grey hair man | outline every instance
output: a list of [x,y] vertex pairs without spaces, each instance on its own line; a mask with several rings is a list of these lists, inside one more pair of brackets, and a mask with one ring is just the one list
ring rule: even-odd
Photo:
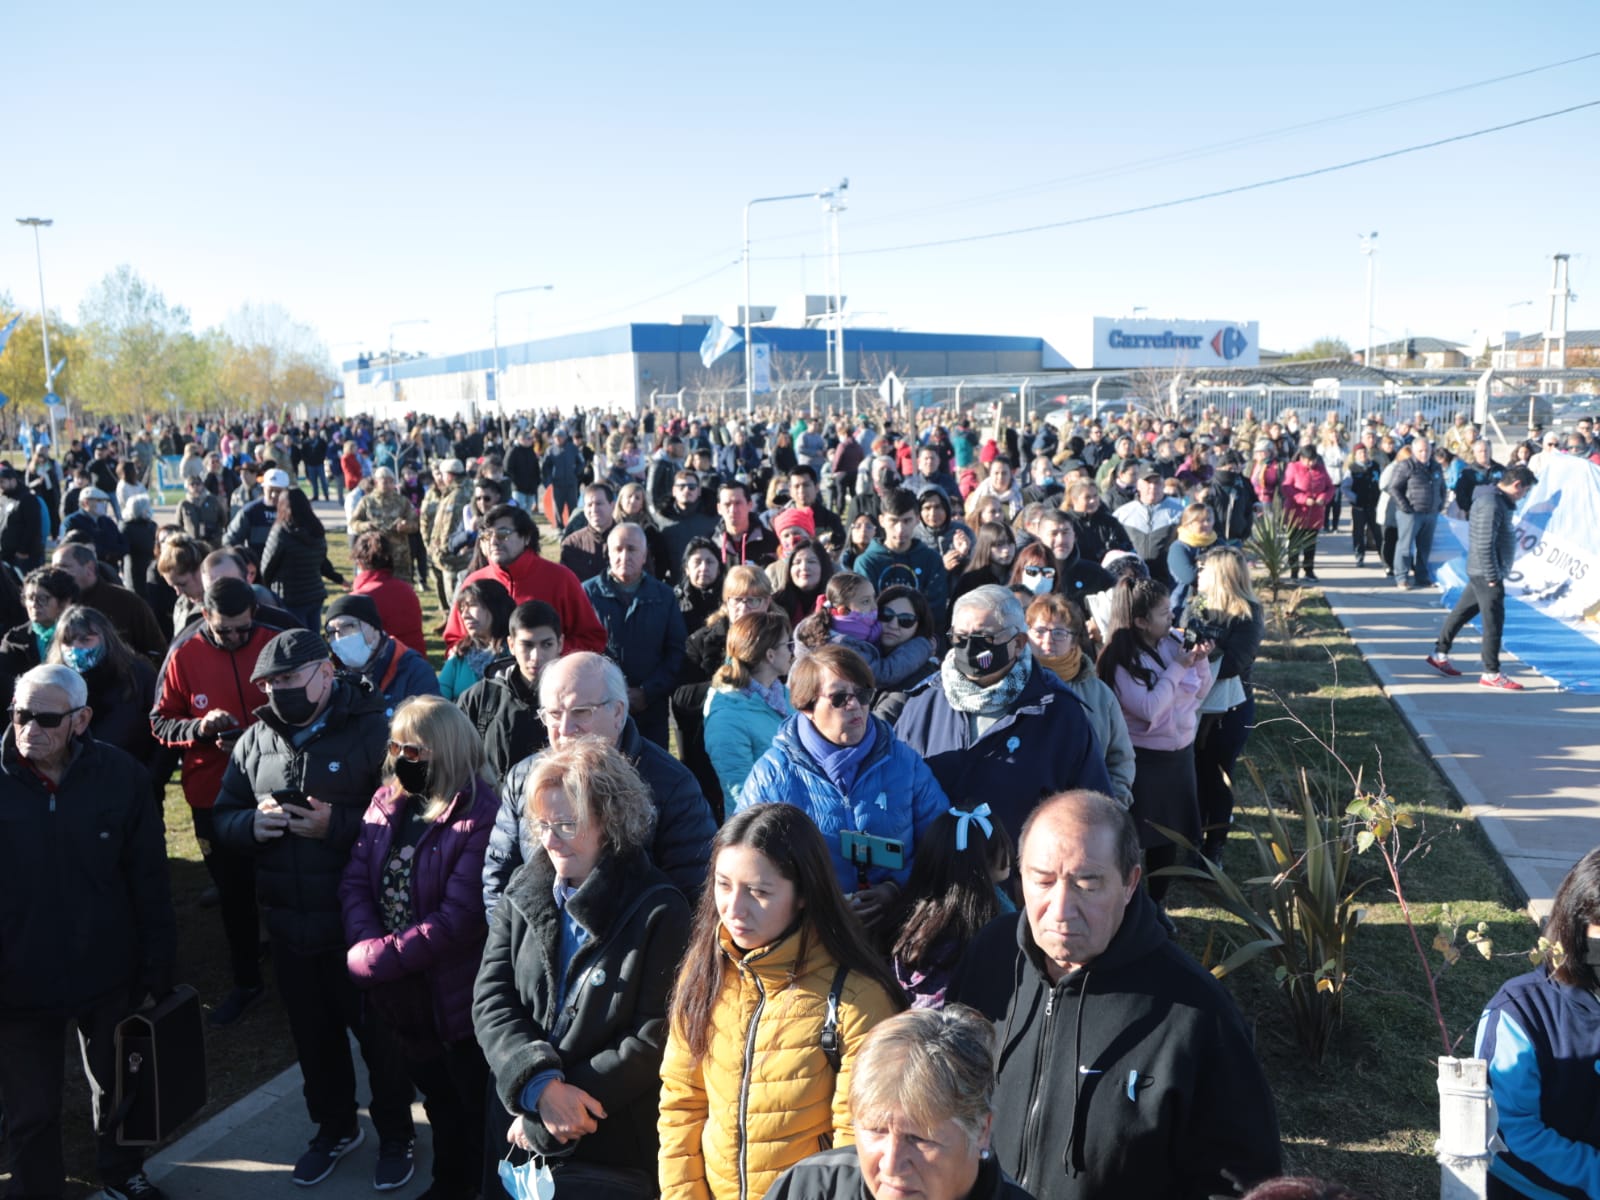
[[[606,656],[591,652],[573,652],[546,667],[539,676],[540,716],[553,746],[561,746],[581,737],[596,737],[616,746],[638,771],[650,789],[658,818],[650,851],[653,862],[692,899],[704,883],[715,826],[710,809],[692,773],[663,748],[643,737],[629,710],[629,687],[621,668]],[[533,755],[510,767],[501,783],[501,804],[486,856],[483,876],[485,909],[491,913],[515,870],[531,856],[536,843],[523,819],[526,778],[539,756]]]
[[1024,911],[996,919],[973,940],[958,966],[947,999],[974,1005],[1002,1029],[993,1150],[1005,1171],[1038,1200],[1082,1200],[1103,1196],[1200,1196],[1223,1194],[1279,1174],[1281,1159],[1275,1106],[1242,1017],[1220,984],[1171,940],[1141,887],[1140,845],[1132,817],[1107,795],[1071,790],[1044,800],[1024,825],[1018,860]]

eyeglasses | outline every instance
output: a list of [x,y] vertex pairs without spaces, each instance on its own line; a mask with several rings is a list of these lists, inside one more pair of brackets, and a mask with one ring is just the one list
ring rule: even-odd
[[409,762],[418,762],[429,750],[424,746],[408,743],[400,743],[390,740],[387,745],[388,754],[392,758],[403,758]]
[[1056,574],[1055,568],[1042,566],[1030,565],[1023,568],[1023,576],[1033,578],[1054,578]]
[[1052,627],[1040,626],[1031,628],[1030,633],[1036,638],[1042,641],[1060,641],[1071,640],[1075,635],[1073,629],[1062,627]]
[[872,695],[871,689],[857,688],[836,691],[823,697],[835,710],[843,710],[848,708],[853,702],[865,709]]
[[571,820],[548,822],[535,819],[530,822],[530,826],[535,833],[537,838],[541,839],[547,834],[553,833],[560,841],[571,841],[576,835],[580,827],[577,821]]
[[882,625],[897,625],[901,628],[908,629],[914,628],[918,623],[919,618],[913,613],[898,613],[890,611],[879,611],[878,618]]
[[480,541],[505,542],[519,535],[515,529],[503,528],[481,530]]
[[85,706],[76,706],[60,713],[44,712],[37,712],[26,708],[14,707],[9,710],[12,722],[18,728],[23,728],[31,722],[44,729],[56,729],[67,719]]
[[696,482],[682,481],[684,482],[678,482],[673,485],[675,490],[695,491],[700,490],[700,484]]
[[597,705],[574,706],[563,710],[550,710],[540,709],[538,713],[539,719],[548,727],[559,727],[569,719],[578,724],[585,723],[611,702],[605,702]]

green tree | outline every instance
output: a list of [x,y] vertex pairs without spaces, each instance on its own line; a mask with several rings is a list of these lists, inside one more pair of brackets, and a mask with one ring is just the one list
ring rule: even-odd
[[229,316],[222,331],[227,343],[221,366],[222,385],[235,403],[252,410],[276,412],[298,404],[319,406],[335,382],[325,348],[311,327],[297,321],[277,304],[246,304]]
[[[42,418],[45,414],[43,398],[47,390],[42,339],[38,314],[22,313],[23,318],[0,355],[0,392],[9,397],[15,413],[28,418]],[[71,395],[75,366],[84,360],[84,343],[78,332],[62,322],[58,314],[51,313],[48,321],[52,365],[61,364],[53,389],[62,396]],[[0,329],[21,311],[12,304],[8,296],[0,293]]]
[[89,354],[82,366],[81,386],[77,393],[87,410],[118,417],[135,416],[142,422],[149,413],[171,407],[182,377],[183,339],[189,335],[190,314],[183,307],[169,304],[163,294],[125,264],[108,274],[85,298],[79,312],[89,342]]
[[1341,339],[1329,336],[1325,336],[1298,350],[1288,356],[1289,361],[1302,361],[1326,359],[1348,360],[1352,354],[1348,344]]

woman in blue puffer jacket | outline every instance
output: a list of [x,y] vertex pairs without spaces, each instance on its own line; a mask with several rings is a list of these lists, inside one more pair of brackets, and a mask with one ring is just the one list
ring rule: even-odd
[[825,645],[798,661],[790,674],[790,700],[795,710],[751,772],[738,798],[739,811],[762,803],[787,802],[808,813],[829,845],[837,877],[857,916],[871,927],[891,909],[910,874],[913,849],[931,823],[950,806],[947,798],[923,760],[868,708],[874,691],[873,673],[859,654],[843,645]]

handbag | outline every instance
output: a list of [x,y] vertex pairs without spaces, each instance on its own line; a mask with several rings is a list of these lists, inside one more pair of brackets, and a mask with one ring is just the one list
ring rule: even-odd
[[207,1101],[203,1022],[198,992],[193,988],[182,984],[155,1006],[135,1012],[116,1025],[114,1036],[116,1059],[115,1104],[111,1122],[118,1146],[146,1146],[161,1143],[199,1111]]
[[1215,681],[1202,702],[1199,711],[1203,714],[1224,713],[1243,703],[1246,698],[1243,685],[1239,676],[1235,675]]

